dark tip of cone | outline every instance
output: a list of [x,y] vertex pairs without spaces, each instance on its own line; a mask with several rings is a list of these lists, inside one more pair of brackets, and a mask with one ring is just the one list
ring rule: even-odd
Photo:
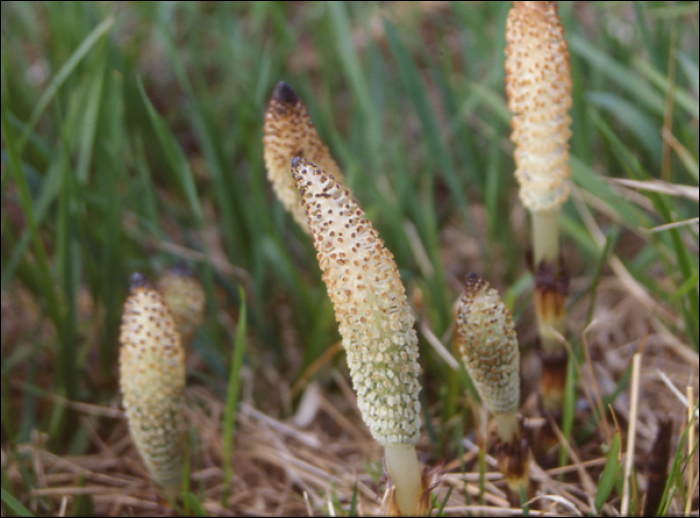
[[284,82],[280,81],[275,88],[272,95],[272,99],[283,104],[291,105],[296,104],[299,100],[298,96],[290,86]]
[[291,167],[293,168],[297,168],[300,164],[302,159],[299,157],[293,157],[291,160]]
[[137,272],[136,272],[131,276],[131,281],[130,288],[131,290],[143,287],[151,287],[152,285],[150,281],[144,276]]
[[168,270],[170,273],[177,276],[188,277],[193,277],[194,275],[192,271],[188,268],[186,264],[181,262],[176,264]]
[[469,273],[468,273],[465,279],[465,283],[468,284],[474,284],[478,283],[481,279],[481,278],[477,273],[471,272]]

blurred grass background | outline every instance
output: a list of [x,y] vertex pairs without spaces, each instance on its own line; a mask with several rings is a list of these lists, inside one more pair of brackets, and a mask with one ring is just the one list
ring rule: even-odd
[[[420,323],[449,346],[453,305],[465,274],[473,270],[490,280],[513,310],[526,352],[532,339],[531,276],[526,264],[529,226],[517,195],[504,90],[504,26],[508,3],[187,2],[147,3],[3,2],[1,7],[2,231],[2,454],[31,439],[34,429],[47,434],[51,452],[78,455],[89,449],[89,430],[75,426],[72,412],[44,395],[105,406],[115,405],[119,325],[130,274],[136,270],[152,277],[183,261],[199,275],[207,291],[208,315],[192,346],[203,367],[187,374],[225,396],[241,299],[239,285],[245,290],[247,314],[246,364],[260,379],[253,396],[262,411],[285,417],[293,410],[299,390],[311,378],[324,376],[313,365],[340,338],[310,242],[271,194],[262,163],[262,116],[273,86],[282,79],[298,92],[357,197],[397,261]],[[575,280],[570,305],[589,304],[588,321],[571,323],[579,332],[590,322],[600,275],[617,274],[612,258],[631,274],[627,287],[682,346],[698,351],[698,2],[560,2],[559,11],[570,48],[574,98],[571,158],[574,195],[562,214],[563,249]],[[454,458],[459,448],[443,432],[456,434],[466,380],[450,369],[419,331],[424,380],[424,409],[443,426],[427,430],[436,457]],[[8,480],[3,463],[2,488],[23,499]],[[620,186],[611,178],[647,182]],[[27,473],[25,490],[37,484]]]

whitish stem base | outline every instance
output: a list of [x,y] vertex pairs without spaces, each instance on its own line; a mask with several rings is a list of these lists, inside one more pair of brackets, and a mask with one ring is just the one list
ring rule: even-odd
[[507,443],[512,441],[516,437],[520,438],[520,423],[516,413],[514,412],[510,414],[498,415],[494,415],[499,436],[502,442]]
[[400,511],[403,516],[410,516],[415,515],[418,503],[423,492],[421,471],[414,446],[408,445],[394,445],[385,447],[385,460],[387,470],[392,479],[395,489],[395,496],[397,505]]
[[536,271],[541,261],[553,262],[558,258],[559,244],[559,230],[558,221],[559,209],[546,212],[532,212],[532,234],[534,267]]

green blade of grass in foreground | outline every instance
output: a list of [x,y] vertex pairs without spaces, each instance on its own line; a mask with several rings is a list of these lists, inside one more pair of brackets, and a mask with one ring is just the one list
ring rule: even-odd
[[[669,469],[662,500],[659,509],[658,516],[667,516],[669,512],[673,499],[677,492],[681,492],[682,501],[685,502],[684,490],[686,481],[684,476],[688,468],[688,464],[686,455],[687,451],[687,438],[690,426],[694,426],[693,422],[687,424],[678,440],[676,449],[672,463]],[[699,439],[695,443],[694,450],[697,449]]]
[[599,513],[602,506],[604,505],[616,483],[621,468],[620,453],[620,435],[616,432],[607,455],[606,465],[600,479],[595,498],[593,514]]
[[242,364],[245,344],[245,340],[247,316],[245,294],[242,288],[239,288],[240,300],[241,302],[238,323],[236,331],[234,347],[227,394],[226,408],[223,425],[223,436],[224,448],[223,459],[224,473],[222,499],[222,505],[225,509],[229,493],[229,488],[233,473],[231,462],[235,417],[237,408],[240,388],[240,372]]
[[186,510],[194,516],[201,517],[207,517],[208,515],[205,510],[200,500],[192,493],[187,493],[183,495],[183,502],[185,506]]
[[358,516],[357,511],[357,505],[358,487],[357,482],[355,482],[351,498],[349,511],[348,512],[348,517],[353,517]]
[[437,496],[433,494],[433,506],[436,510],[436,516],[444,516],[444,509],[454,488],[453,487],[449,487],[442,501],[436,506],[434,505],[437,498]]
[[32,517],[35,515],[25,507],[25,506],[14,497],[7,492],[3,487],[0,491],[2,501],[8,508],[19,516]]
[[[576,410],[576,388],[578,385],[578,371],[577,367],[578,359],[575,354],[569,354],[567,365],[567,374],[565,383],[561,430],[564,437],[571,437],[573,428]],[[564,466],[568,458],[568,454],[566,448],[560,448],[560,466]]]

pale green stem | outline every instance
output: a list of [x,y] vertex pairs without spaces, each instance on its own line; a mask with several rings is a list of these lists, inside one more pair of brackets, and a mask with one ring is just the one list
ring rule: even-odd
[[559,250],[559,229],[558,222],[559,208],[552,211],[542,212],[532,212],[532,239],[533,245],[534,267],[536,271],[541,261],[553,262],[557,259]]
[[520,425],[517,416],[517,412],[512,413],[499,415],[494,415],[495,420],[500,438],[503,443],[510,443],[515,436],[520,437]]
[[411,445],[393,445],[385,447],[385,459],[388,472],[392,479],[395,489],[395,497],[398,508],[403,516],[411,516],[415,515],[418,503],[423,492],[421,470],[418,461],[415,447]]

